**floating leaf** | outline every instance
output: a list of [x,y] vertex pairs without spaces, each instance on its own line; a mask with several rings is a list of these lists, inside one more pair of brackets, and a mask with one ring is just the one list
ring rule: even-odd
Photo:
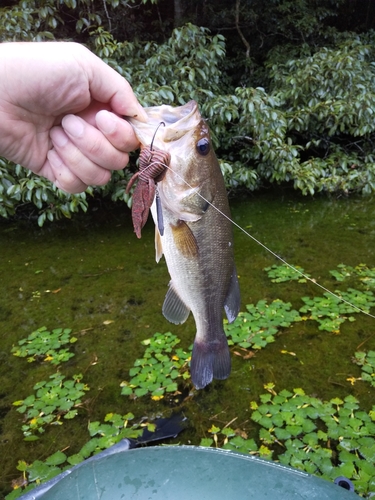
[[77,415],[77,410],[72,407],[81,403],[81,398],[90,388],[78,381],[82,378],[82,374],[74,375],[72,380],[66,380],[64,375],[58,372],[49,377],[49,381],[40,381],[34,385],[35,394],[29,396],[22,401],[15,402],[18,407],[17,411],[21,413],[26,413],[26,424],[23,425],[23,432],[26,440],[36,439],[32,435],[36,432],[43,433],[45,426],[50,424],[61,425],[60,416],[64,416],[65,419],[70,419]]
[[357,379],[353,377],[346,379],[352,382],[352,380],[361,380],[368,382],[375,388],[375,351],[370,350],[367,353],[363,352],[356,352],[353,360],[357,365],[361,366],[362,370],[361,378]]
[[67,457],[63,452],[59,451],[50,456],[45,460],[45,463],[48,465],[59,465],[65,462]]
[[[356,488],[359,492],[366,493],[369,489],[375,474],[375,425],[372,412],[367,413],[359,409],[358,400],[352,396],[348,396],[343,400],[339,398],[332,398],[328,403],[306,395],[302,389],[294,389],[293,394],[287,391],[281,397],[281,391],[278,395],[273,388],[274,394],[265,394],[260,397],[263,402],[261,406],[254,402],[250,406],[255,409],[250,418],[263,427],[259,434],[260,439],[266,444],[271,456],[273,452],[272,445],[277,444],[286,450],[278,456],[280,463],[298,468],[307,472],[319,475],[331,480],[340,475],[345,475],[354,482]],[[333,454],[332,443],[337,443],[337,454]],[[328,430],[323,432],[322,427]]]
[[335,333],[339,332],[340,325],[347,319],[354,321],[354,318],[346,316],[359,310],[369,311],[369,309],[375,305],[375,297],[371,291],[361,291],[350,288],[345,292],[335,291],[336,296],[326,292],[323,297],[316,297],[312,298],[306,297],[301,297],[306,306],[300,307],[300,312],[305,313],[310,313],[309,319],[316,320],[319,324],[319,329]]
[[28,362],[33,362],[37,360],[41,360],[56,365],[66,361],[75,355],[67,349],[62,349],[62,346],[76,342],[77,338],[69,336],[73,330],[59,328],[49,331],[46,327],[42,327],[31,333],[26,339],[19,340],[18,347],[14,346],[11,351],[16,357],[27,357]]
[[293,322],[301,320],[299,313],[291,308],[291,304],[280,300],[276,300],[269,304],[264,300],[260,300],[255,307],[252,303],[246,306],[247,312],[240,312],[236,320],[231,324],[226,323],[225,328],[229,345],[238,345],[244,348],[260,349],[264,347],[269,343],[274,342],[278,329],[290,326]]
[[267,273],[272,282],[278,283],[296,280],[300,283],[306,283],[306,276],[310,278],[310,275],[304,271],[303,267],[297,266],[291,266],[284,264],[280,265],[273,265],[264,269]]
[[162,399],[165,392],[174,392],[178,390],[178,379],[186,380],[190,376],[188,370],[188,362],[190,358],[190,354],[175,346],[181,341],[174,335],[168,332],[164,334],[157,333],[151,338],[141,342],[147,346],[143,357],[136,360],[133,367],[129,370],[130,380],[121,382],[121,395],[141,397],[147,394],[151,395],[152,399],[156,401]]

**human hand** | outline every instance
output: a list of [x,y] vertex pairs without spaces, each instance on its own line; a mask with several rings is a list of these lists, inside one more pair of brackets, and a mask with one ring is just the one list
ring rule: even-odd
[[146,116],[127,81],[82,45],[68,42],[13,42],[0,44],[0,155],[31,170],[55,183],[60,189],[72,193],[84,191],[88,185],[103,185],[109,181],[112,170],[123,169],[129,160],[128,153],[137,148],[139,144],[130,125],[120,116],[132,116],[144,121]]

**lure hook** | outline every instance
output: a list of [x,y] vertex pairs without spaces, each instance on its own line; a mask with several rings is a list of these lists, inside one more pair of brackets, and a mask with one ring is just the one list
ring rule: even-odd
[[150,146],[150,151],[154,150],[153,149],[153,144],[156,134],[161,125],[165,126],[165,122],[161,121],[157,127],[152,138],[152,140]]

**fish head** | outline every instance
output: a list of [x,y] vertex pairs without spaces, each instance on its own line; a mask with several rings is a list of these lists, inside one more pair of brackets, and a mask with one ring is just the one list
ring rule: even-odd
[[169,153],[170,157],[170,162],[162,179],[157,185],[163,208],[168,208],[179,220],[194,221],[200,219],[214,198],[217,189],[216,180],[220,182],[221,176],[220,168],[211,143],[209,128],[199,111],[197,103],[193,100],[182,106],[176,107],[166,105],[144,108],[148,118],[147,122],[140,122],[131,118],[127,118],[142,146],[156,148]]

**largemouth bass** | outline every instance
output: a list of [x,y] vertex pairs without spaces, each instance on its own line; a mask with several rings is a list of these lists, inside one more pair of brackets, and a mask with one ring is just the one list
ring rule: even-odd
[[[157,263],[164,253],[171,279],[162,309],[164,316],[173,323],[180,324],[185,322],[191,310],[196,324],[196,333],[190,366],[192,382],[198,390],[203,388],[214,379],[227,379],[231,369],[230,353],[223,327],[223,308],[230,323],[237,317],[240,305],[240,292],[233,254],[233,240],[229,206],[223,177],[211,143],[209,128],[201,116],[196,101],[191,101],[182,107],[163,106],[145,108],[149,121],[144,123],[128,118],[142,146],[166,152],[169,160],[169,165],[157,181],[159,212],[155,199],[151,209],[156,231],[155,238],[156,257]],[[161,121],[165,123],[154,134]]]

